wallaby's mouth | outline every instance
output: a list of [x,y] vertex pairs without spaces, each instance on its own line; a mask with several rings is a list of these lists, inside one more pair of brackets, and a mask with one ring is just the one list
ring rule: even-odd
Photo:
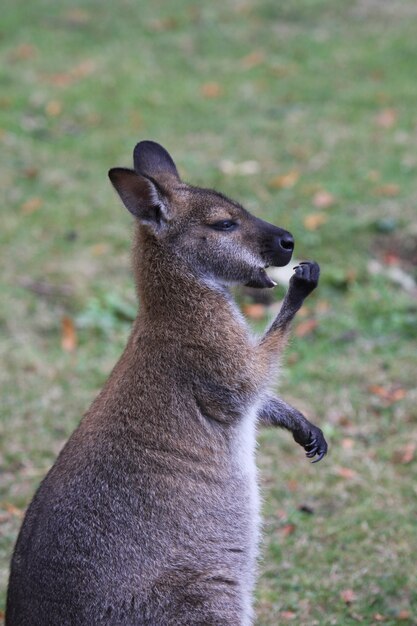
[[246,285],[246,286],[254,288],[273,288],[278,284],[268,276],[264,268],[258,268],[255,272],[252,278]]

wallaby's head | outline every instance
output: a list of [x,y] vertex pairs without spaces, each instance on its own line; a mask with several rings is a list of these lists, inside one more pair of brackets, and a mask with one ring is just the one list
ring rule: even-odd
[[191,186],[182,182],[172,158],[162,146],[150,141],[141,141],[134,149],[134,169],[116,168],[110,170],[109,177],[127,209],[135,216],[139,223],[142,242],[152,245],[156,255],[155,262],[165,255],[171,263],[180,262],[181,266],[202,280],[223,284],[243,284],[255,287],[271,287],[276,284],[267,276],[265,269],[269,266],[284,266],[290,261],[294,246],[293,236],[288,232],[253,216],[240,205],[215,191]]

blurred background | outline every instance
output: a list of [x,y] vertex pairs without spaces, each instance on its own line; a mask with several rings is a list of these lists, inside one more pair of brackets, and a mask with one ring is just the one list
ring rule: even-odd
[[[322,266],[321,286],[300,311],[281,374],[280,394],[323,428],[331,446],[328,458],[312,466],[287,432],[262,431],[258,453],[264,499],[265,535],[257,595],[257,625],[417,624],[417,393],[416,389],[417,309],[417,6],[415,0],[224,0],[217,2],[142,0],[97,1],[4,0],[0,30],[0,146],[2,287],[0,304],[1,352],[0,584],[4,601],[10,556],[25,507],[65,441],[104,382],[124,346],[136,306],[129,256],[132,220],[121,207],[106,177],[111,166],[130,166],[133,146],[141,139],[157,140],[171,152],[185,181],[220,189],[261,217],[290,230],[296,238],[296,258],[315,258]],[[286,286],[280,285],[269,302],[240,291],[238,299],[255,328],[262,329],[278,308]]]

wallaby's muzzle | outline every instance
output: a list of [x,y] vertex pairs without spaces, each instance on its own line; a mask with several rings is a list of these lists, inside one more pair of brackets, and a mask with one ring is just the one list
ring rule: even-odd
[[294,248],[294,240],[292,235],[287,231],[273,225],[258,218],[254,218],[259,231],[259,247],[261,256],[265,262],[265,267],[259,270],[256,276],[251,279],[247,286],[259,288],[269,288],[273,287],[277,284],[266,274],[265,269],[270,266],[285,266],[290,262]]

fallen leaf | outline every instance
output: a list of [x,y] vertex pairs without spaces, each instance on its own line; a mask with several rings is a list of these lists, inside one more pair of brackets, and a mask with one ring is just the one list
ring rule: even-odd
[[265,59],[265,55],[263,51],[259,50],[256,50],[241,59],[241,64],[244,69],[251,69],[263,63]]
[[85,59],[67,71],[68,72],[61,72],[45,77],[46,81],[58,87],[67,87],[74,83],[78,79],[86,77],[94,73],[97,67],[96,62],[92,59]]
[[269,181],[269,187],[273,189],[285,189],[292,188],[297,182],[300,176],[299,171],[295,170],[291,170],[284,174],[276,176]]
[[330,207],[335,204],[335,197],[330,193],[325,190],[321,190],[316,193],[313,198],[312,202],[315,207],[321,209],[326,209]]
[[45,80],[53,85],[57,87],[67,87],[73,83],[73,79],[70,73],[60,72],[46,77]]
[[370,170],[367,174],[366,178],[372,182],[377,182],[379,179],[380,181],[381,176],[380,172],[376,170]]
[[298,483],[295,479],[291,479],[287,481],[287,487],[290,492],[296,492],[298,489]]
[[316,329],[318,325],[318,321],[314,319],[308,319],[304,321],[299,323],[295,330],[295,335],[298,337],[302,337],[306,336],[310,334]]
[[280,533],[285,537],[286,537],[294,533],[296,528],[295,524],[290,523],[285,525],[280,528]]
[[406,620],[410,619],[411,615],[410,611],[406,610],[402,610],[398,613],[397,618],[401,620]]
[[342,599],[346,604],[350,604],[356,600],[356,596],[355,592],[351,589],[346,589],[342,591],[341,591],[340,595]]
[[222,93],[222,87],[216,82],[210,82],[203,84],[201,87],[201,93],[205,98],[212,99],[218,98]]
[[375,615],[374,613],[373,619],[378,622],[382,622],[385,621],[386,618],[382,615],[380,613],[376,613]]
[[62,103],[56,100],[52,100],[46,104],[45,110],[46,114],[51,117],[55,117],[61,114],[62,110]]
[[137,130],[143,127],[143,118],[139,111],[135,110],[134,110],[132,111],[131,111],[129,116],[130,122],[131,127],[136,130]]
[[265,316],[266,312],[266,308],[263,304],[257,303],[253,303],[251,304],[247,304],[242,307],[244,312],[250,319],[257,320],[262,320]]
[[33,179],[37,177],[39,173],[39,169],[37,167],[33,166],[28,166],[30,167],[26,167],[23,171],[23,175],[28,179]]
[[151,29],[156,32],[163,32],[173,30],[175,30],[179,25],[178,19],[174,16],[170,16],[163,18],[157,18],[152,20],[149,25]]
[[394,126],[397,121],[397,111],[392,108],[387,108],[379,112],[375,118],[376,123],[380,128],[388,129]]
[[77,343],[77,337],[75,328],[73,320],[67,316],[63,316],[61,322],[61,346],[64,351],[68,352],[72,352],[75,350]]
[[316,305],[315,307],[315,311],[319,314],[323,314],[328,313],[331,307],[330,304],[327,300],[319,300]]
[[104,243],[100,243],[93,245],[91,248],[91,253],[95,256],[101,256],[105,254],[109,251],[109,247],[108,244]]
[[391,389],[384,387],[380,385],[372,385],[368,387],[368,391],[384,400],[388,404],[392,404],[398,401],[403,399],[407,395],[407,391],[402,388],[395,388]]
[[354,446],[354,440],[350,438],[343,438],[341,444],[342,444],[342,448],[348,450],[352,449]]
[[90,75],[94,73],[97,68],[96,63],[93,59],[84,59],[70,70],[71,76],[75,78],[82,78]]
[[26,43],[21,44],[11,51],[9,57],[11,61],[21,61],[28,60],[34,58],[37,54],[37,49],[34,45]]
[[328,218],[325,214],[321,213],[313,213],[306,216],[303,221],[304,225],[306,229],[312,231],[317,230],[321,226],[326,223]]
[[23,214],[28,215],[38,210],[43,204],[43,203],[42,199],[38,197],[34,197],[27,200],[21,205],[21,210]]
[[355,471],[350,468],[343,467],[339,467],[338,469],[337,467],[337,474],[341,477],[349,480],[355,478],[357,475],[356,471]]
[[7,512],[11,515],[20,519],[22,518],[24,514],[23,510],[10,503],[5,502],[5,508]]
[[404,464],[408,464],[414,460],[417,444],[413,443],[414,442],[409,442],[399,449],[394,452],[392,459],[393,463]]
[[290,620],[295,619],[297,615],[295,612],[291,611],[281,611],[279,614],[282,619],[286,620]]
[[383,255],[383,261],[386,265],[393,266],[397,266],[401,264],[401,259],[396,253],[392,252],[385,252]]
[[91,14],[87,11],[80,8],[75,7],[70,9],[65,12],[64,17],[65,21],[70,25],[77,26],[82,26],[86,24],[91,21]]
[[388,183],[380,186],[375,189],[375,193],[380,196],[387,197],[394,197],[398,195],[400,191],[400,188],[398,184],[394,183]]

